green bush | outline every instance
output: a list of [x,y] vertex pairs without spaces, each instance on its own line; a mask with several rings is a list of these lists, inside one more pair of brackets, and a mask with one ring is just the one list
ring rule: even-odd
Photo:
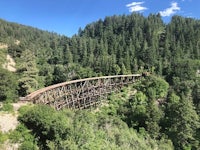
[[2,108],[0,110],[3,111],[9,112],[13,112],[13,106],[9,103],[4,103]]
[[29,141],[26,141],[24,142],[20,145],[19,150],[38,150],[37,144],[36,146],[34,143],[33,143]]
[[27,105],[20,107],[20,109],[18,111],[20,115],[23,115],[27,113],[31,108],[32,107],[34,106],[32,105]]
[[0,144],[3,144],[7,139],[7,135],[3,134],[0,130]]
[[47,141],[54,141],[58,142],[55,144],[59,144],[61,138],[62,139],[66,139],[68,131],[68,127],[70,126],[70,123],[64,113],[55,111],[54,109],[48,106],[42,105],[38,105],[40,106],[35,106],[30,109],[24,113],[25,114],[19,116],[19,120],[29,128],[27,129],[31,129],[34,135],[38,137],[38,140],[43,147],[48,148],[46,147]]

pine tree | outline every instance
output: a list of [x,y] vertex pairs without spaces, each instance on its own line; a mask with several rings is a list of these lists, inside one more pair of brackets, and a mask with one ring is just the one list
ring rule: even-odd
[[19,94],[22,96],[24,96],[32,92],[37,89],[39,85],[37,80],[38,78],[38,70],[36,66],[36,60],[34,55],[32,51],[28,50],[24,50],[26,51],[23,51],[21,57],[23,61],[24,62],[21,62],[17,69],[21,77],[18,82],[19,82]]
[[199,127],[200,127],[199,118],[199,117],[196,112],[191,99],[190,98],[185,96],[186,95],[182,95],[180,101],[177,102],[177,101],[166,104],[168,105],[167,111],[168,111],[166,118],[167,116],[168,120],[167,124],[169,124],[167,134],[174,144],[177,149],[183,149],[187,147],[196,147],[197,142],[195,139],[196,132]]

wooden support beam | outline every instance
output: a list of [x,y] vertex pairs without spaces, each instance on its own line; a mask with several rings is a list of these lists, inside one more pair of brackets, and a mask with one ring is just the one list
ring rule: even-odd
[[98,77],[75,80],[58,84],[47,87],[34,92],[26,96],[23,100],[32,101],[33,103],[40,104],[44,104],[49,105],[53,107],[58,110],[65,108],[78,109],[82,109],[98,105],[99,104],[102,97],[106,96],[113,91],[115,91],[126,85],[134,83],[142,77],[140,74],[135,74],[131,75],[124,75],[110,76]]

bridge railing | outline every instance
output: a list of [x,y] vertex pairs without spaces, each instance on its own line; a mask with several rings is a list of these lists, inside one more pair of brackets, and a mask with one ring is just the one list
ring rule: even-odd
[[60,109],[64,107],[71,108],[76,108],[80,109],[87,108],[100,103],[100,99],[104,96],[111,92],[121,88],[122,86],[133,83],[140,79],[142,75],[140,74],[132,74],[130,75],[124,75],[108,76],[98,77],[88,78],[70,81],[65,82],[46,87],[36,91],[28,95],[24,98],[25,101],[29,101],[38,104],[46,104],[54,107],[59,110]]

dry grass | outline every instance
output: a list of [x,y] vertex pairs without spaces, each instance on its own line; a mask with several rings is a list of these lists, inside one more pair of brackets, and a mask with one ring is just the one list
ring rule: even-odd
[[16,64],[12,57],[9,55],[7,55],[6,62],[3,64],[3,68],[8,70],[12,72],[15,72],[16,70],[15,66]]

